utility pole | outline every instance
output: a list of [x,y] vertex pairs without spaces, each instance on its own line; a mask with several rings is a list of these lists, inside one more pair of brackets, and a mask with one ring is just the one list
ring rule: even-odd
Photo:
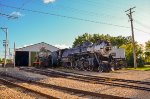
[[4,63],[4,68],[6,65],[7,52],[8,40],[7,36],[8,32],[8,28],[2,28],[1,26],[1,29],[5,32],[6,36],[5,45],[4,43],[5,48],[5,52]]
[[129,12],[127,14],[130,20],[131,24],[131,26],[132,38],[133,52],[134,64],[134,68],[137,68],[136,53],[135,43],[134,34],[133,21],[132,13],[136,12],[135,11],[131,11],[135,8],[137,7],[132,7],[134,8],[131,8],[124,12]]
[[16,45],[14,41],[14,58],[13,56],[14,60],[14,68],[15,66],[15,55],[16,49],[15,51],[16,48],[15,47]]
[[11,55],[10,48],[9,49],[9,57]]

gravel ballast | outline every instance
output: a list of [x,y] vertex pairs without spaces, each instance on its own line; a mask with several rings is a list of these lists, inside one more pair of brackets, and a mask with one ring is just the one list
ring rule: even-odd
[[[49,84],[71,88],[83,90],[93,92],[104,94],[112,95],[129,98],[138,99],[149,99],[150,97],[150,92],[146,91],[137,90],[129,88],[116,87],[112,86],[105,85],[99,84],[93,84],[79,81],[67,79],[66,78],[54,77],[48,77],[43,75],[31,73],[25,72],[18,69],[17,68],[13,69],[9,69],[5,70],[0,68],[0,73],[5,73],[16,76],[17,77],[23,78],[28,80],[32,80]],[[149,81],[150,75],[149,77],[150,72],[138,71],[123,70],[119,71],[110,73],[99,73],[82,71],[82,72],[77,71],[77,72],[78,73],[98,76],[107,77],[118,78],[125,79],[136,80],[145,81]],[[71,97],[67,94],[61,93],[65,95],[65,97],[63,98],[69,97],[69,98]],[[54,95],[60,95],[58,94],[60,93],[56,94],[54,91]],[[79,97],[75,97],[73,98],[77,98]],[[75,72],[76,72],[76,71],[72,71]],[[36,87],[35,85],[34,87]],[[141,77],[142,76],[144,77]]]
[[150,71],[146,71],[134,70],[118,70],[113,72],[107,73],[101,73],[95,72],[81,71],[67,69],[59,68],[58,68],[54,70],[64,71],[76,73],[87,75],[90,75],[104,77],[117,78],[121,79],[134,80],[145,81],[149,81],[150,83]]
[[8,87],[4,85],[2,85],[4,84],[0,82],[0,99],[36,99],[36,97],[33,97],[27,94],[20,91],[16,91],[19,90],[14,88],[13,89]]

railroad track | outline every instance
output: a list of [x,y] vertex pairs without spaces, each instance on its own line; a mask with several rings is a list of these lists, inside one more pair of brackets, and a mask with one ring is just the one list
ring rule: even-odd
[[[11,75],[5,75],[7,74],[4,75],[3,73],[2,77],[8,77],[21,81],[31,84],[35,84],[35,85],[44,87],[49,88],[51,88],[57,90],[64,91],[64,92],[72,94],[73,92],[73,95],[77,95],[77,97],[79,93],[81,95],[78,97],[83,97],[84,99],[84,96],[95,97],[95,98],[99,98],[102,99],[100,98],[105,99],[130,99],[128,98],[127,98],[116,96],[111,95],[103,94],[92,92],[82,90],[78,89],[69,88],[55,85],[43,83],[29,80],[28,81],[20,78],[15,77]],[[55,97],[53,98],[50,97],[50,99],[55,99]]]
[[88,75],[77,73],[65,71],[58,70],[56,71],[63,72],[70,74],[74,74],[82,76],[84,76],[97,79],[102,79],[114,81],[121,82],[133,83],[140,84],[150,85],[150,82],[142,81],[132,80],[120,79],[116,78],[104,77],[96,76]]
[[27,91],[41,96],[48,99],[59,99],[57,98],[47,94],[43,93],[37,91],[23,86],[12,82],[6,79],[1,77],[0,79],[1,83],[2,81],[4,85],[8,86],[8,85],[16,88],[20,88]]
[[[44,70],[32,68],[33,69],[29,68],[23,68],[20,70],[25,70],[25,71],[37,73],[48,76],[53,77],[60,77],[70,79],[81,81],[90,83],[101,84],[112,86],[121,87],[135,89],[137,90],[150,91],[150,87],[145,87],[139,86],[141,85],[150,85],[150,82],[137,81],[133,80],[118,79],[116,78],[100,77],[96,76],[86,75],[74,73],[70,73],[69,71],[69,73],[51,70]],[[138,86],[132,85],[130,84],[141,84]],[[124,83],[119,83],[119,82],[123,82]]]

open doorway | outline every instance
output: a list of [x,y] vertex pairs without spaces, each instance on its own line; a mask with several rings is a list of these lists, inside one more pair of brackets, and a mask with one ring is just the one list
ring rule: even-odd
[[18,66],[28,66],[29,62],[29,52],[27,51],[16,51],[15,60],[15,65]]

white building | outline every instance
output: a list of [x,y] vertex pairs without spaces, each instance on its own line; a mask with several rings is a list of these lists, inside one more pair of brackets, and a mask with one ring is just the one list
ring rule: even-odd
[[33,63],[35,59],[34,59],[36,55],[40,50],[40,49],[44,47],[45,49],[51,52],[59,50],[60,49],[56,47],[46,43],[42,42],[40,43],[39,43],[32,45],[16,49],[15,52],[15,65],[18,66],[32,66],[32,62]]

